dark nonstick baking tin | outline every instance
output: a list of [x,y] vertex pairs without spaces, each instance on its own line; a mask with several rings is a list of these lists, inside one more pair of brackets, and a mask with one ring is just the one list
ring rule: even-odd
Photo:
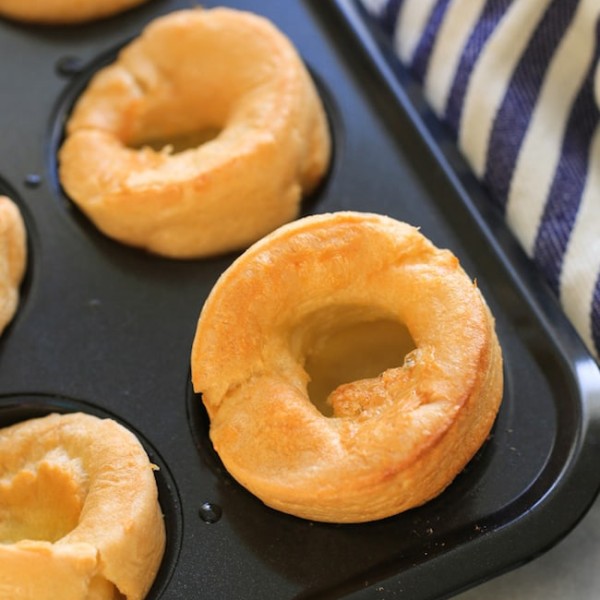
[[595,364],[454,149],[448,135],[427,113],[418,90],[394,64],[353,2],[249,0],[224,3],[268,16],[293,40],[315,76],[329,112],[335,147],[332,170],[318,193],[303,204],[304,213],[349,210],[378,211],[416,225],[438,245],[454,250],[471,276],[476,278],[494,313],[505,358],[506,396],[491,437],[468,467],[443,494],[425,506],[379,522],[346,526],[312,523],[270,510],[231,479],[212,450],[207,434],[207,418],[189,383],[189,354],[199,311],[212,285],[236,255],[193,261],[171,261],[122,246],[98,233],[62,193],[56,173],[56,152],[69,109],[91,74],[154,17],[192,4],[166,0],[151,0],[136,10],[95,23],[74,27],[42,27],[0,21],[0,132],[0,192],[10,194],[23,210],[29,234],[30,260],[19,311],[0,341],[0,425],[53,411],[81,410],[115,418],[137,433],[160,470],[157,476],[170,541],[151,599],[223,598],[444,598],[530,559],[564,536],[586,512],[600,486],[600,377]]

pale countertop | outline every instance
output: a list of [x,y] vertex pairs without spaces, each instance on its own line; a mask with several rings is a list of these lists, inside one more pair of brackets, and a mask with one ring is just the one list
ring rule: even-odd
[[[459,600],[600,600],[600,498],[597,498],[591,509],[577,526],[560,542],[544,554],[523,566],[455,597]],[[598,456],[598,467],[600,470],[600,456]]]

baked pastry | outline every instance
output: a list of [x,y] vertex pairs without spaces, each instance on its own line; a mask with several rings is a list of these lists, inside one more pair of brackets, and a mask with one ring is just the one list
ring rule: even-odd
[[116,61],[96,74],[78,101],[66,127],[66,138],[59,154],[60,179],[67,194],[105,234],[121,242],[171,257],[184,258],[200,257],[243,248],[297,215],[301,198],[316,187],[328,167],[330,152],[329,132],[323,107],[309,74],[290,41],[267,20],[251,13],[222,8],[206,10],[200,8],[174,12],[152,22],[143,33],[120,53]]
[[[438,249],[415,228],[384,216],[364,213],[344,212],[307,217],[282,227],[252,246],[223,273],[202,308],[193,344],[191,364],[194,389],[200,393],[210,419],[210,439],[229,473],[270,507],[308,519],[335,522],[361,522],[383,518],[424,503],[444,490],[486,440],[500,405],[503,385],[502,356],[491,314],[477,286],[467,276],[452,252]],[[310,400],[311,378],[323,380],[332,375],[327,400],[330,414]],[[377,336],[387,347],[382,357],[376,358]],[[317,373],[320,364],[335,365],[335,372]],[[361,344],[352,357],[351,343]],[[345,371],[358,354],[355,367]],[[396,352],[392,365],[385,361]]]
[[2,597],[14,600],[74,600],[143,599],[150,587],[159,568],[165,545],[165,531],[151,463],[136,437],[115,421],[78,413],[32,419],[0,430],[0,588]]
[[44,24],[72,24],[85,22],[110,16],[124,11],[146,2],[147,0],[20,0],[0,0],[0,16],[7,17],[14,20]]
[[5,196],[0,196],[0,333],[2,333],[15,314],[19,300],[19,288],[24,275],[27,259],[26,234],[25,226],[20,212],[14,202]]

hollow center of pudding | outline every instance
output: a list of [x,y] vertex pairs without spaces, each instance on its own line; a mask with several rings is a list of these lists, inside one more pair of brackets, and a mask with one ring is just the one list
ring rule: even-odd
[[376,377],[388,369],[402,366],[405,355],[415,349],[415,344],[406,326],[399,322],[385,318],[348,323],[343,321],[339,326],[328,330],[326,334],[316,338],[306,354],[304,367],[310,379],[307,389],[311,402],[326,416],[333,416],[332,408],[326,401],[331,392],[341,385],[364,379]]
[[149,147],[158,152],[166,152],[170,154],[177,154],[187,150],[194,149],[218,137],[222,130],[221,128],[214,126],[208,126],[195,130],[178,132],[170,134],[159,134],[130,141],[127,145],[133,149],[140,149],[144,147]]
[[71,463],[44,459],[36,464],[24,467],[15,474],[0,478],[0,543],[13,543],[23,540],[33,540],[55,542],[63,537],[77,526],[82,508],[84,496],[77,472],[78,466]]

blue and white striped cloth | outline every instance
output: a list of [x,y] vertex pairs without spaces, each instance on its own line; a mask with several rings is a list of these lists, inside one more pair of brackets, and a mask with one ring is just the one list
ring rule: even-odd
[[597,359],[600,353],[600,0],[359,0],[392,41],[397,56],[421,83],[427,100],[434,112],[450,125],[460,149],[477,177],[486,185],[510,227],[528,255],[538,265],[577,331]]

